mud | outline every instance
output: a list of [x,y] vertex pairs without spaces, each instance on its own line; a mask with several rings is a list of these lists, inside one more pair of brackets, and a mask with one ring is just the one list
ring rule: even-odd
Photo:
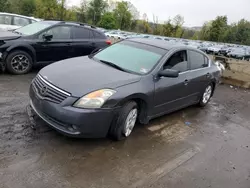
[[35,127],[31,125],[26,112],[26,107],[29,102],[28,91],[29,85],[36,72],[22,76],[0,75],[0,187],[4,188],[77,187],[92,188],[155,187],[175,187],[182,188],[205,187],[250,188],[250,91],[237,88],[231,88],[227,85],[222,85],[218,87],[214,97],[208,106],[202,109],[197,107],[190,107],[152,121],[146,126],[138,125],[129,139],[119,142],[114,142],[108,139],[74,139],[63,136],[51,129],[39,118],[35,117]]

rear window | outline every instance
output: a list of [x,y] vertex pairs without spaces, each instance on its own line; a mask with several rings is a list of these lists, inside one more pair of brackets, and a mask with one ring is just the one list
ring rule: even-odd
[[122,41],[111,46],[96,54],[94,57],[95,58],[99,60],[106,61],[110,62],[126,70],[139,74],[146,74],[150,72],[152,70],[162,57],[164,55],[167,53],[167,50],[151,46],[144,44],[127,41]]
[[94,37],[98,39],[106,39],[106,36],[104,34],[94,31],[93,30]]
[[205,56],[203,54],[193,51],[189,51],[191,65],[190,69],[191,67],[191,70],[193,70],[206,67],[208,66],[208,62],[205,61]]
[[88,39],[92,38],[92,35],[90,30],[82,27],[74,27],[73,30],[73,38],[76,39]]

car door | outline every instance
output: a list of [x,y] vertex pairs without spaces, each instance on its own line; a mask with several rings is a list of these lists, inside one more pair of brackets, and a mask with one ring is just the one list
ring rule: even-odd
[[[73,57],[73,53],[71,45],[72,45],[72,35],[71,30],[72,26],[66,25],[60,25],[48,29],[44,31],[37,36],[37,42],[35,46],[36,51],[37,61],[43,63],[59,61],[65,59]],[[47,40],[43,37],[46,35],[50,35],[52,36],[51,40]]]
[[95,44],[93,40],[93,35],[90,29],[86,28],[82,26],[74,26],[72,31],[73,37],[73,41],[72,46],[74,57],[83,56],[89,55],[95,48]]
[[189,81],[188,84],[188,99],[190,102],[194,102],[199,100],[201,95],[204,91],[205,89],[211,81],[212,75],[210,71],[209,64],[209,60],[203,53],[193,50],[188,50],[188,57],[190,64],[190,68],[189,66],[190,71],[189,71],[187,76]]
[[187,89],[187,76],[188,72],[187,51],[185,50],[181,50],[176,52],[171,55],[163,66],[162,69],[170,69],[177,70],[180,72],[178,77],[174,78],[162,77],[155,80],[155,89],[154,106],[154,110],[153,115],[158,115],[173,111],[182,107],[186,105]]

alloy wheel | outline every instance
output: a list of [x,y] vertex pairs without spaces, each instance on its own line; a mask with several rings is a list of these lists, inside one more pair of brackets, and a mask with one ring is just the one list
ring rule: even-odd
[[28,58],[29,57],[27,57],[24,55],[18,55],[14,56],[11,60],[11,64],[12,68],[18,72],[25,72],[29,67],[30,62]]
[[205,104],[208,102],[212,94],[212,86],[210,85],[205,89],[205,93],[204,91],[202,102]]
[[138,114],[138,110],[135,108],[136,109],[132,109],[129,113],[127,117],[125,122],[125,126],[124,131],[123,130],[125,136],[128,137],[131,133],[135,125],[137,118]]

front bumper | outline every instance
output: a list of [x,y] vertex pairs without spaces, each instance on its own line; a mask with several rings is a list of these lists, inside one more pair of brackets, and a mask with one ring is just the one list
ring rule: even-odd
[[35,113],[42,119],[51,127],[61,133],[68,136],[73,137],[93,138],[97,138],[106,137],[110,128],[112,122],[114,118],[119,111],[119,108],[111,109],[82,109],[76,108],[71,106],[73,100],[74,101],[78,99],[70,96],[64,101],[60,104],[57,104],[46,100],[40,99],[31,86],[30,89],[30,104]]

